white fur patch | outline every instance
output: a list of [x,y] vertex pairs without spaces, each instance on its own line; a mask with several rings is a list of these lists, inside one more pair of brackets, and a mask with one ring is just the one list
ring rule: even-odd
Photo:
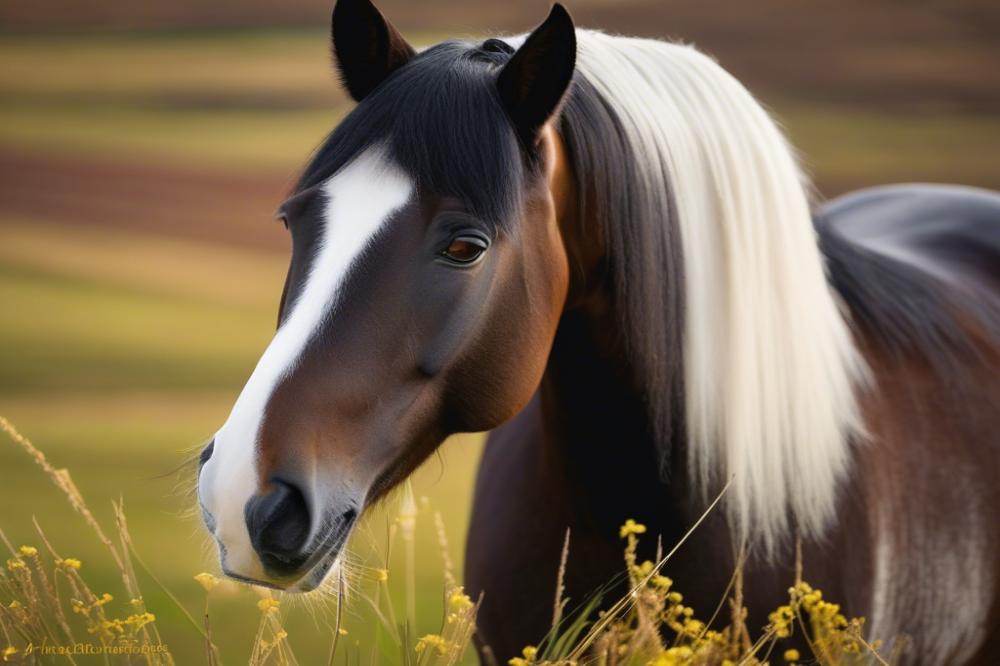
[[[988,502],[989,493],[973,464],[967,461],[949,469],[949,475],[964,481],[949,484],[943,496],[925,499],[935,505],[937,514],[914,510],[906,488],[894,488],[894,496],[884,498],[875,515],[873,538],[875,542],[870,621],[866,628],[870,640],[881,640],[887,646],[882,654],[890,653],[896,639],[906,641],[905,655],[918,656],[930,664],[962,664],[971,659],[993,630],[988,624],[996,581],[990,562],[993,509]],[[927,631],[943,618],[948,617],[949,630],[943,632]],[[924,479],[916,479],[916,487],[925,487]]]
[[199,485],[200,501],[216,521],[215,537],[226,550],[225,564],[230,571],[252,578],[263,577],[261,565],[251,546],[244,516],[244,505],[257,491],[257,445],[263,415],[273,390],[284,376],[294,368],[305,347],[322,322],[336,307],[339,290],[355,261],[392,215],[408,201],[413,190],[412,182],[376,148],[370,148],[335,174],[322,188],[327,201],[317,253],[308,277],[291,311],[265,351],[236,402],[228,419],[216,435],[213,455],[202,469]]

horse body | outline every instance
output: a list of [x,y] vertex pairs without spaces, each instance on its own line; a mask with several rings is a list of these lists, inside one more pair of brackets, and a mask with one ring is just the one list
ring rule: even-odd
[[293,250],[276,332],[222,428],[200,458],[198,499],[228,576],[283,589],[308,592],[329,577],[360,514],[396,486],[451,433],[493,430],[479,475],[466,559],[469,590],[483,593],[481,639],[502,659],[543,637],[551,621],[560,551],[570,529],[567,595],[578,603],[623,570],[617,527],[629,517],[649,526],[644,555],[679,542],[724,487],[722,500],[670,561],[667,571],[700,614],[720,603],[738,560],[745,556],[744,591],[753,629],[783,600],[794,573],[793,544],[800,538],[805,576],[854,615],[865,615],[871,638],[912,635],[911,661],[922,663],[981,663],[998,648],[998,402],[1000,387],[1000,196],[979,191],[925,186],[877,189],[811,211],[806,182],[780,129],[744,87],[709,58],[689,46],[578,31],[561,5],[527,37],[443,43],[417,53],[367,0],[338,0],[333,16],[333,48],[346,88],[358,103],[317,151],[279,215],[291,232]]
[[[820,538],[802,540],[803,575],[854,615],[868,618],[868,637],[888,642],[906,636],[905,663],[992,663],[998,650],[1000,560],[997,556],[1000,533],[994,510],[1000,503],[1000,449],[994,407],[1000,399],[1000,352],[980,331],[966,330],[971,345],[940,370],[928,354],[946,353],[914,330],[904,339],[892,339],[859,323],[854,335],[875,378],[862,403],[870,439],[852,449],[851,475],[838,492],[835,524]],[[567,528],[570,534],[565,597],[578,606],[599,589],[612,601],[624,593],[622,551],[618,529],[624,517],[635,517],[669,549],[701,516],[707,503],[694,499],[681,446],[666,481],[658,474],[656,450],[642,402],[627,378],[626,360],[616,348],[618,320],[604,308],[568,311],[561,322],[540,392],[523,413],[491,434],[480,469],[466,557],[466,577],[471,591],[485,595],[479,619],[483,642],[498,656],[514,654],[524,645],[536,644],[551,628],[558,561]],[[831,261],[831,283],[842,285],[842,298],[856,304],[855,322],[881,304],[852,291],[852,281],[872,258],[889,272],[903,248],[921,246],[906,255],[919,269],[879,299],[905,299],[920,291],[913,281],[961,273],[965,285],[993,284],[1000,259],[1000,195],[967,188],[932,186],[892,186],[854,193],[823,205],[816,213],[821,246],[838,237],[837,261]],[[709,615],[723,597],[737,563],[738,549],[723,515],[709,514],[663,569],[700,615]],[[793,542],[788,539],[775,557],[750,553],[742,568],[750,631],[766,625],[768,612],[783,603],[795,574]],[[875,226],[889,254],[862,256]],[[907,305],[926,319],[941,304],[920,299]],[[939,632],[943,615],[956,619],[952,635]],[[949,312],[947,325],[961,328],[962,312]],[[653,557],[652,538],[645,556]]]

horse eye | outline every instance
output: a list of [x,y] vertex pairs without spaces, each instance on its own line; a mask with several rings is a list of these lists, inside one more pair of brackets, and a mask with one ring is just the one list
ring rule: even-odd
[[474,236],[458,236],[450,241],[449,245],[440,253],[448,260],[457,264],[467,265],[472,263],[481,257],[489,245],[484,239]]

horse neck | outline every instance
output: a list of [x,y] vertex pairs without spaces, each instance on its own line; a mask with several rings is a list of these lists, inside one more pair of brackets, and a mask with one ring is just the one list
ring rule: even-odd
[[627,372],[611,342],[616,337],[610,317],[595,317],[584,309],[575,309],[563,313],[540,391],[542,417],[544,422],[546,455],[555,472],[563,476],[566,488],[574,504],[603,527],[612,529],[627,518],[645,519],[635,513],[637,508],[650,511],[649,521],[662,508],[665,492],[659,478],[657,456],[641,398],[632,387]]
[[[679,525],[687,513],[684,465],[678,463],[684,447],[675,447],[667,484],[661,479],[659,456],[644,398],[621,343],[623,339],[610,285],[603,272],[606,265],[601,250],[601,231],[597,220],[577,219],[575,205],[557,206],[561,211],[560,225],[572,272],[566,307],[561,318],[540,390],[540,405],[545,431],[546,462],[564,479],[566,491],[575,507],[602,529],[615,530],[627,517],[660,526],[660,533],[675,531],[664,517]],[[577,201],[575,191],[562,189],[563,201]]]

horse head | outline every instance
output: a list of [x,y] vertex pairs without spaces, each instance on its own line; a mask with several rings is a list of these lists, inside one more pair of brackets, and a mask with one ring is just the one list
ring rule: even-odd
[[291,234],[293,248],[276,331],[226,420],[202,455],[198,487],[204,518],[218,545],[223,571],[236,578],[285,589],[312,590],[329,572],[359,516],[411,472],[451,433],[489,430],[515,415],[529,400],[539,385],[568,290],[570,262],[559,225],[570,179],[551,122],[573,78],[576,48],[573,22],[560,5],[516,50],[505,41],[447,42],[417,53],[368,0],[339,0],[332,16],[333,51],[344,85],[357,104],[317,152],[279,214]]

